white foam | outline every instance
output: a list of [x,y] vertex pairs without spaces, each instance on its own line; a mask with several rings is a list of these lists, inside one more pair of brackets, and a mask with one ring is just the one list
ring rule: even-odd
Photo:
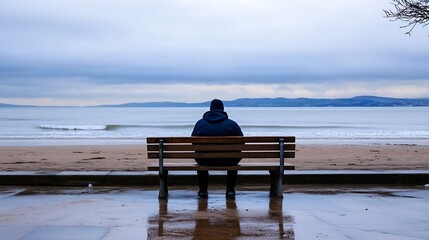
[[39,128],[43,129],[62,130],[106,130],[107,126],[105,125],[40,125]]

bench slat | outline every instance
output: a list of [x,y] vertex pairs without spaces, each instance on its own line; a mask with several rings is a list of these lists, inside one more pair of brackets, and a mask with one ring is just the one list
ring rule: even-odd
[[286,136],[282,137],[276,136],[256,136],[252,137],[230,136],[221,136],[215,137],[212,136],[208,137],[147,137],[147,144],[154,143],[158,143],[161,138],[165,143],[234,143],[257,142],[279,142],[280,139],[284,139],[285,142],[291,142],[291,143],[295,142],[295,137],[291,136]]
[[[164,152],[173,151],[223,151],[221,152],[228,151],[237,151],[244,150],[242,151],[251,150],[275,150],[279,151],[279,143],[275,144],[227,144],[205,145],[192,145],[188,144],[184,145],[176,145],[166,144],[163,146]],[[159,144],[153,145],[147,145],[147,151],[159,151]],[[284,146],[285,150],[295,150],[295,144],[285,144]]]
[[[280,158],[280,152],[203,152],[164,152],[163,157],[165,159],[187,159],[192,158],[190,159],[199,158]],[[155,159],[159,158],[159,152],[148,152],[148,159]],[[295,152],[285,152],[284,158],[295,158]]]
[[[252,163],[241,163],[236,166],[210,166],[208,167],[204,166],[200,166],[195,163],[164,163],[164,169],[168,171],[182,171],[205,170],[279,170],[279,166],[278,163],[256,163],[258,164]],[[159,166],[154,164],[148,166],[148,171],[159,171]],[[285,170],[294,170],[296,166],[285,163]]]

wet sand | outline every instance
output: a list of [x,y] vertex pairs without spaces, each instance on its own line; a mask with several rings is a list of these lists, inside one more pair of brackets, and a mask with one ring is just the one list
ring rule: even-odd
[[[145,171],[150,163],[154,163],[158,160],[147,160],[146,145],[95,145],[93,146],[36,146],[0,147],[0,171],[124,171]],[[333,145],[297,144],[296,159],[287,159],[287,162],[295,165],[297,170],[404,170],[429,169],[429,145],[402,144],[382,145]],[[261,161],[261,159],[251,160],[245,162]]]
[[240,191],[235,200],[225,200],[223,189],[215,190],[209,199],[196,199],[195,189],[183,190],[172,190],[175,196],[167,201],[157,199],[157,190],[144,189],[104,188],[92,188],[0,187],[0,239],[17,240],[42,239],[89,239],[94,240],[129,239],[280,239],[426,239],[429,234],[427,213],[429,209],[429,190],[422,188],[406,188],[319,186],[312,185],[308,187],[300,186],[290,187],[283,199],[270,199],[267,193],[254,189],[250,191]]

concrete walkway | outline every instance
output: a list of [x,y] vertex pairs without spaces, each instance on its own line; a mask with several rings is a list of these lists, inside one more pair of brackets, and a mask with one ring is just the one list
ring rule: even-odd
[[[22,172],[0,172],[0,185],[27,185],[50,186],[85,186],[90,183],[99,186],[155,186],[159,185],[158,173],[145,171],[137,172],[101,171],[88,172],[76,171],[44,172],[46,171]],[[412,184],[423,185],[429,183],[429,170],[392,170],[388,171],[370,170],[366,171],[338,170],[328,170],[302,171],[297,170],[293,171],[285,171],[284,183],[287,184],[395,184]],[[258,171],[240,171],[238,178],[238,185],[251,185],[258,184],[269,185],[270,180],[268,172]],[[169,184],[174,185],[197,185],[197,179],[195,171],[188,172],[170,172],[169,177]],[[226,173],[221,171],[210,172],[210,184],[224,184]]]
[[30,240],[37,239],[52,240],[77,239],[81,240],[142,239],[302,239],[399,239],[403,240],[428,239],[429,233],[429,219],[426,215],[429,211],[429,189],[422,187],[381,187],[369,186],[351,187],[328,185],[292,185],[285,193],[284,199],[270,199],[266,191],[258,189],[239,188],[236,200],[225,200],[224,189],[212,188],[208,200],[200,200],[196,198],[196,188],[178,187],[171,189],[169,201],[158,200],[156,187],[133,188],[117,187],[22,187],[0,186],[0,240]]

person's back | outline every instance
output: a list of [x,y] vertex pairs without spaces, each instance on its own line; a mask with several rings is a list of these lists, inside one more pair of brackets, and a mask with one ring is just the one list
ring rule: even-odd
[[205,113],[202,119],[197,122],[192,133],[192,136],[243,136],[241,129],[237,123],[230,119],[228,117],[227,113],[222,110],[215,109]]
[[[224,112],[224,107],[222,101],[217,99],[213,99],[210,106],[210,111],[206,112],[203,116],[195,125],[191,136],[243,136],[241,129],[237,123],[229,118],[226,112]],[[241,159],[195,159],[200,166],[233,166],[238,164]],[[233,171],[228,171],[227,178],[227,185],[226,198],[235,198],[235,184],[237,176],[237,170]],[[206,198],[208,195],[207,191],[208,181],[208,171],[198,171],[199,182],[200,190],[198,194],[200,198]]]

